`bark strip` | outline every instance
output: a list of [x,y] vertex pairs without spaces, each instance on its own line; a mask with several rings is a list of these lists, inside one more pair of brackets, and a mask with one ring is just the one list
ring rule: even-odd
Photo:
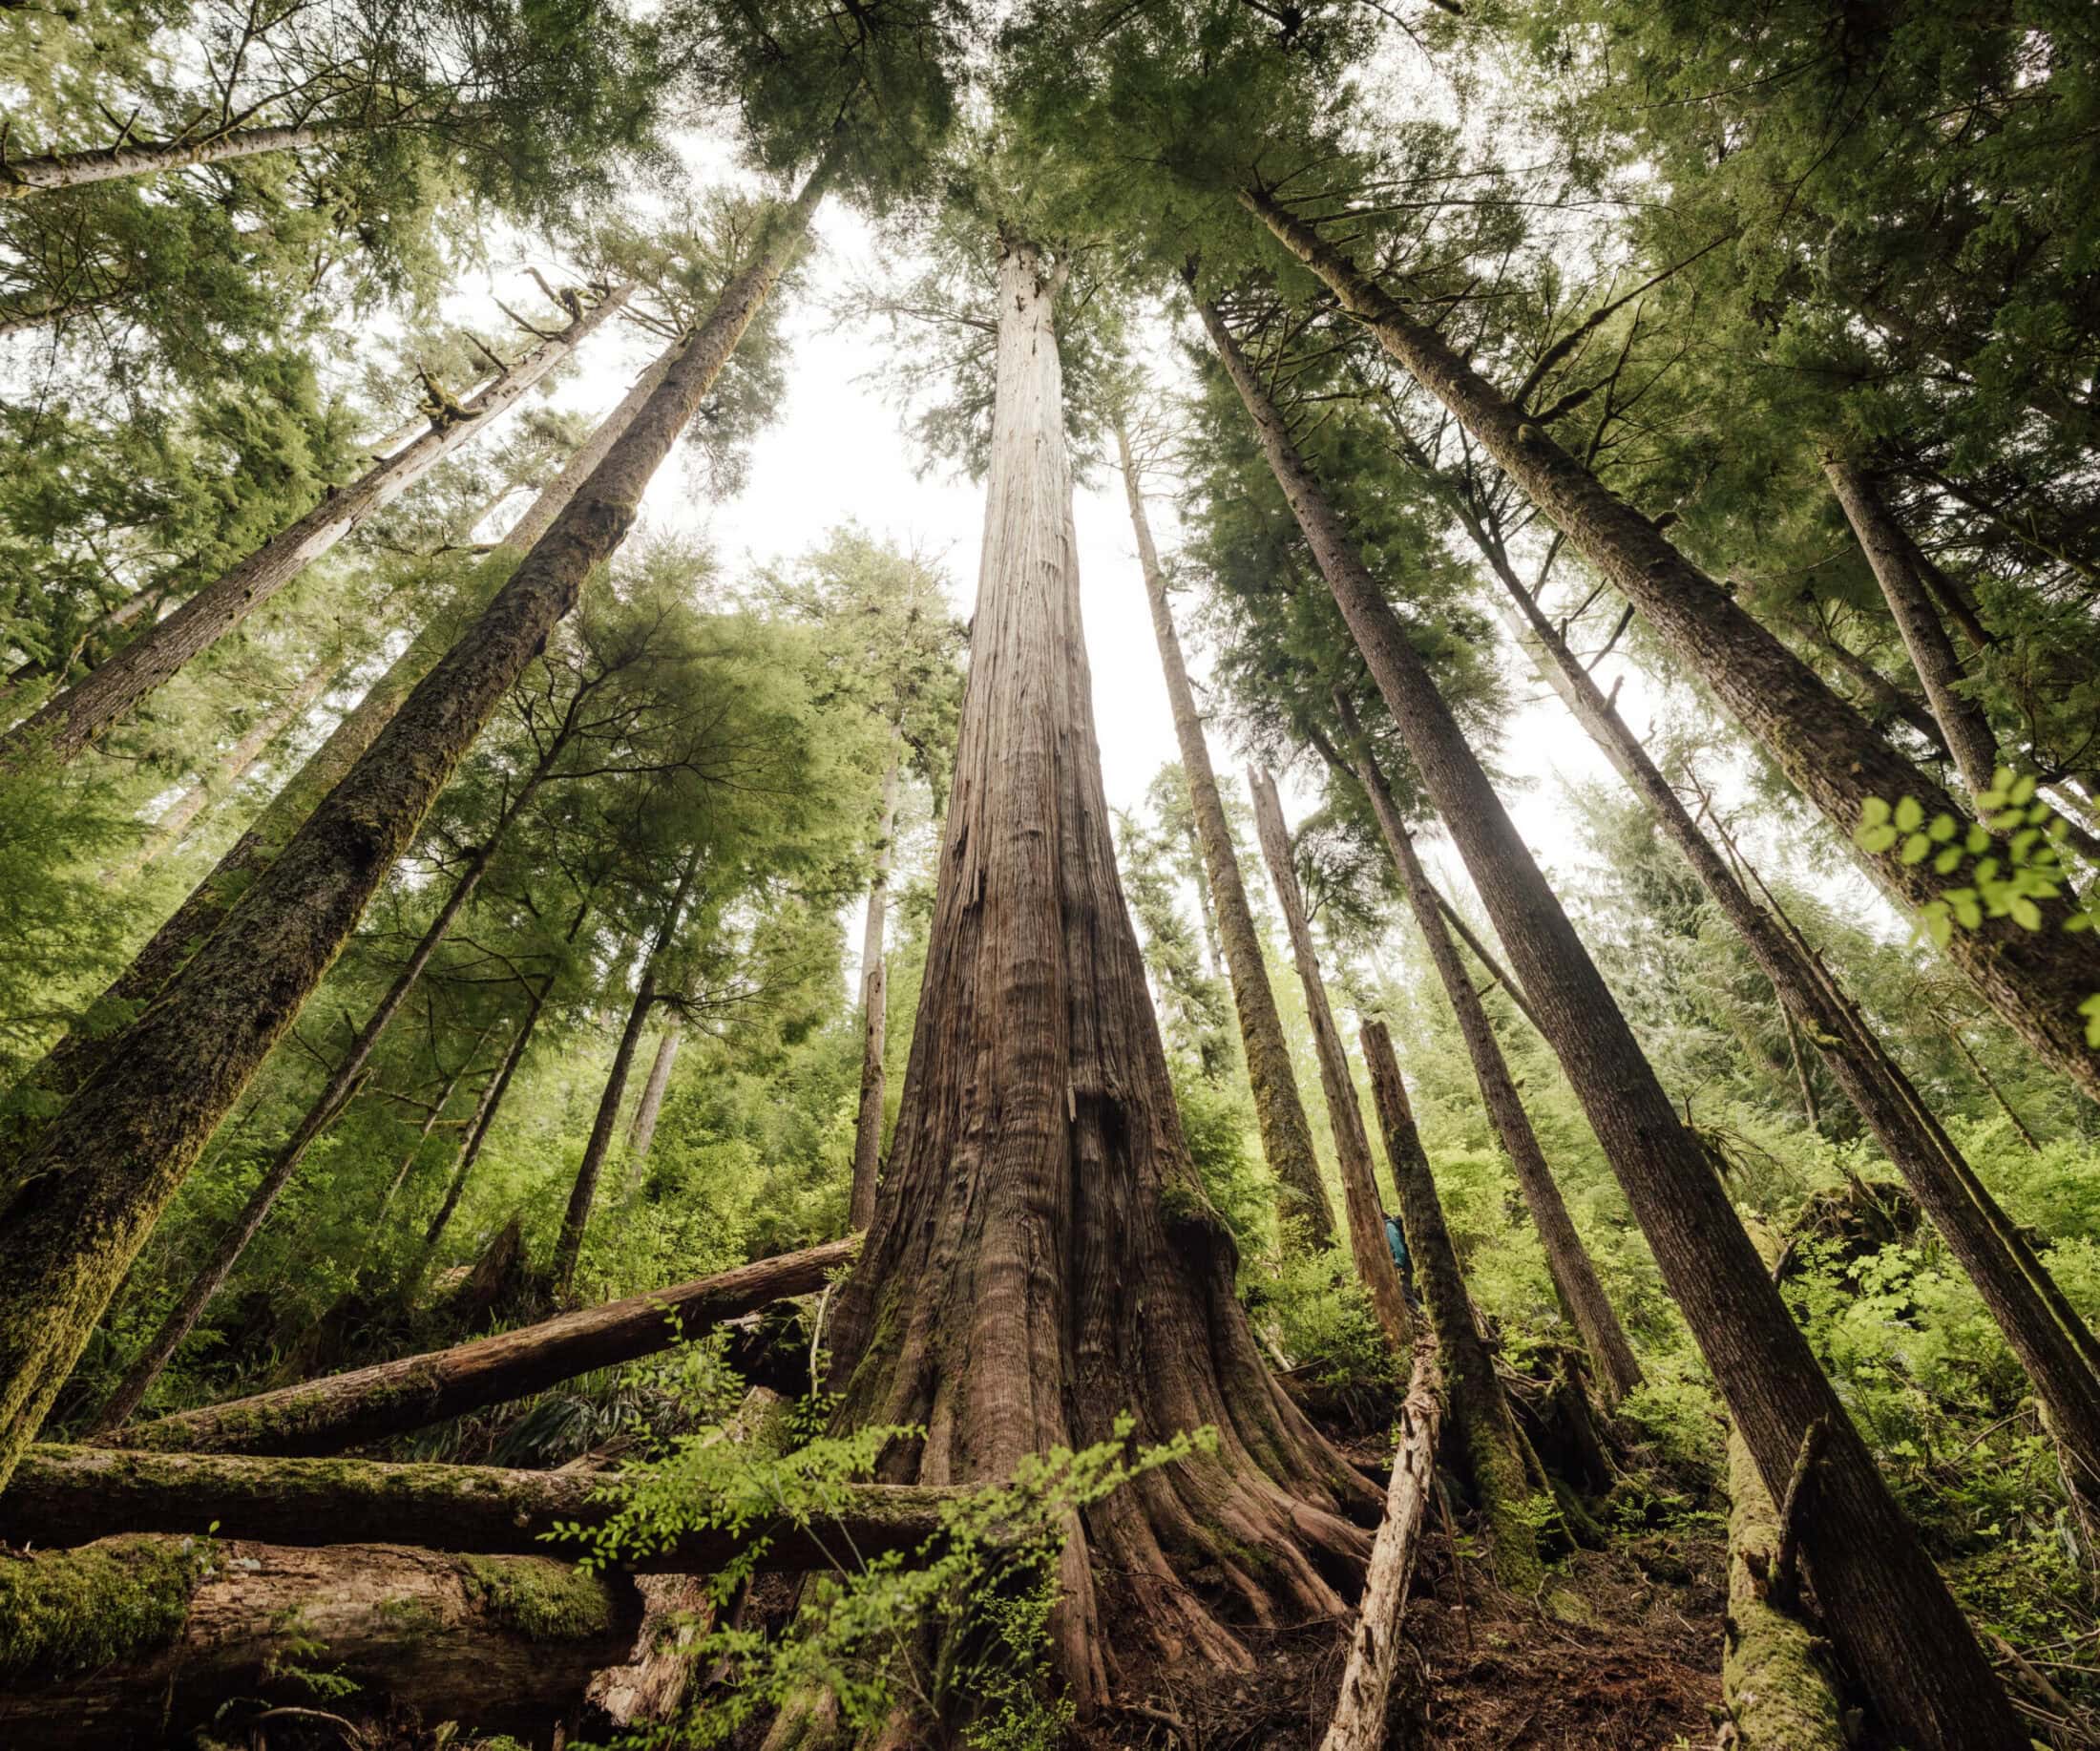
[[885,777],[877,853],[867,899],[862,959],[863,1055],[857,1106],[849,1221],[855,1231],[864,1230],[872,1219],[878,1181],[885,1100],[885,1070],[887,980],[885,939],[889,877],[892,866],[900,772],[900,733],[893,730],[892,754]]

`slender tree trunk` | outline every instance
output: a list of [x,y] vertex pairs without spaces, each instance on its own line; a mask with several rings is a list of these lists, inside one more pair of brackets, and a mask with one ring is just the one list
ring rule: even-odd
[[477,1037],[472,1047],[462,1059],[459,1067],[449,1076],[418,1130],[415,1141],[404,1154],[389,1181],[371,1224],[371,1232],[375,1234],[381,1228],[429,1138],[441,1123],[460,1082],[465,1078],[481,1047],[494,1028],[493,1024]]
[[1388,1030],[1381,1021],[1365,1022],[1360,1038],[1400,1205],[1399,1215],[1444,1369],[1452,1418],[1460,1433],[1464,1466],[1492,1532],[1494,1570],[1502,1586],[1526,1596],[1535,1594],[1544,1580],[1530,1474],[1534,1466],[1479,1329]]
[[0,200],[26,200],[37,194],[99,182],[158,174],[169,170],[222,162],[268,153],[307,150],[346,136],[369,130],[360,124],[325,122],[287,126],[261,126],[222,129],[202,135],[21,158],[0,164]]
[[1926,707],[1889,679],[1862,656],[1851,649],[1814,615],[1806,622],[1807,635],[1848,676],[1858,684],[1867,707],[1855,707],[1878,728],[1885,720],[1900,721],[1928,742],[1941,758],[1953,760],[1944,731]]
[[[630,1650],[641,1614],[633,1584],[619,1575],[585,1576],[553,1556],[472,1557],[388,1546],[309,1549],[146,1536],[108,1539],[77,1551],[51,1551],[6,1565],[0,1606],[16,1603],[47,1623],[115,1625],[127,1647],[122,1658],[82,1661],[63,1641],[35,1650],[28,1680],[0,1689],[0,1740],[44,1751],[103,1751],[190,1742],[192,1732],[224,1735],[226,1704],[237,1700],[292,1711],[254,1732],[322,1725],[328,1743],[357,1743],[330,1725],[345,1712],[369,1716],[368,1725],[412,1718],[460,1722],[467,1743],[508,1731],[536,1740],[578,1703],[593,1673]],[[316,1695],[308,1675],[317,1664],[350,1687],[344,1700]]]
[[1754,956],[1786,1008],[1804,1031],[1979,1291],[2049,1411],[2051,1424],[2073,1458],[2067,1470],[2083,1495],[2100,1488],[2100,1344],[1936,1120],[1903,1072],[1802,942],[1752,898],[1549,620],[1511,571],[1491,555],[1491,565],[1523,620],[1504,611],[1514,636],[1534,654],[1540,672],[1639,796]]
[[1396,1355],[1405,1356],[1413,1345],[1414,1328],[1385,1232],[1383,1203],[1377,1192],[1370,1143],[1345,1048],[1327,996],[1293,865],[1289,833],[1272,780],[1268,772],[1250,769],[1248,775],[1259,837],[1293,954],[1313,1035],[1342,1183],[1351,1249],[1358,1275]]
[[1777,1006],[1787,1041],[1790,1062],[1807,1122],[1812,1132],[1821,1135],[1822,1116],[1809,1064],[1804,1052],[1799,1029],[1793,1010],[1783,999]]
[[[1967,812],[1893,749],[1773,635],[1513,403],[1478,374],[1438,333],[1417,322],[1344,255],[1264,191],[1246,189],[1241,200],[1334,293],[1346,313],[1366,324],[1391,356],[1457,417],[1547,519],[1646,617],[1673,653],[1702,679],[1841,834],[1852,834],[1869,800],[1916,799],[1928,818],[1943,811],[1960,818]],[[2100,1100],[2100,1049],[2087,1044],[2080,1006],[2100,985],[2100,933],[2063,934],[2070,904],[2061,897],[2041,906],[2043,929],[2029,932],[2008,918],[1953,934],[1946,953],[2033,1047],[2090,1095]],[[1946,880],[1926,864],[1905,865],[1894,850],[1867,860],[1871,872],[1897,901],[1912,909],[1937,900]]]
[[1823,471],[1876,577],[1936,721],[1940,724],[1964,786],[1974,797],[1992,790],[1999,760],[1998,744],[1982,707],[1962,690],[1961,664],[1934,605],[1916,547],[1882,499],[1878,483],[1866,470],[1836,454],[1823,455]]
[[346,1109],[368,1073],[370,1057],[475,891],[509,829],[550,774],[575,732],[580,693],[557,734],[550,738],[540,757],[464,866],[447,897],[391,984],[349,1045],[206,1261],[90,1426],[95,1434],[119,1426],[135,1413],[158,1376],[193,1330],[259,1231],[309,1149]]
[[1214,307],[1203,306],[1204,322],[1252,418],[1258,439],[1435,804],[1453,836],[1643,1231],[1768,1486],[1783,1489],[1813,1429],[1824,1429],[1812,1486],[1796,1503],[1802,1549],[1833,1628],[1893,1730],[1922,1751],[2025,1751],[2026,1738],[1970,1629],[1896,1504],[1756,1255],[1702,1150],[1686,1132],[1605,984],[1384,596],[1285,432],[1281,420]]
[[708,393],[754,314],[800,245],[830,172],[828,163],[768,228],[756,260],[735,275],[641,413],[478,619],[415,689],[386,729],[151,1007],[116,1037],[91,1083],[79,1089],[0,1186],[0,1487],[71,1369],[119,1280],[207,1140],[322,978],[486,719],[632,525],[647,482]]
[[12,714],[6,704],[6,693],[30,681],[51,674],[63,677],[95,638],[121,629],[159,603],[163,597],[158,587],[150,585],[136,591],[96,617],[81,633],[61,660],[42,660],[32,657],[15,666],[5,678],[4,690],[0,690],[0,711],[11,720]]
[[2011,1105],[1999,1084],[1989,1074],[1957,1027],[1949,1026],[1946,1030],[1949,1038],[1977,1080],[1986,1090],[2030,1151],[2040,1152],[2041,1148],[2039,1141]]
[[1534,1029],[1544,1037],[1544,1030],[1537,1015],[1532,1009],[1521,987],[1448,898],[1432,887],[1439,911],[1451,930],[1480,963],[1494,983],[1500,986]]
[[[1234,1286],[1236,1252],[1190,1161],[1116,866],[1100,768],[1079,595],[1054,300],[1064,274],[1035,244],[1008,236],[999,243],[996,390],[983,565],[920,1004],[883,1192],[856,1270],[834,1301],[831,1339],[843,1425],[917,1424],[925,1439],[893,1445],[877,1470],[886,1481],[951,1483],[1007,1478],[1023,1456],[1121,1437],[1145,1442],[1208,1424],[1219,1444],[1078,1512],[1060,1558],[1051,1658],[1082,1710],[1106,1691],[1115,1649],[1100,1633],[1090,1557],[1097,1552],[1132,1606],[1133,1629],[1164,1650],[1247,1671],[1254,1657],[1228,1622],[1345,1609],[1318,1563],[1361,1564],[1369,1539],[1341,1514],[1376,1515],[1377,1496],[1303,1417],[1269,1372]],[[1216,1609],[1189,1581],[1208,1563],[1227,1602]]]
[[1226,971],[1219,935],[1216,914],[1199,835],[1192,812],[1186,830],[1206,952],[1206,970],[1212,979],[1226,979]]
[[423,436],[346,487],[330,491],[318,505],[54,699],[0,741],[0,766],[38,752],[68,762],[200,653],[232,631],[352,530],[388,505],[500,415],[627,302],[633,288],[620,285],[575,317],[562,333],[538,345],[466,409],[464,418],[440,417]]
[[850,1238],[581,1310],[472,1341],[162,1418],[120,1431],[124,1447],[135,1450],[324,1455],[360,1447],[492,1405],[515,1401],[584,1374],[652,1355],[782,1298],[815,1294],[831,1273],[852,1261],[858,1240]]
[[609,1072],[556,1243],[552,1265],[556,1291],[565,1293],[572,1284],[606,1158],[609,1154],[635,1054],[657,996],[659,969],[678,929],[702,861],[700,848],[691,851],[642,966],[636,991]]
[[[1641,1383],[1642,1372],[1549,1170],[1481,1002],[1449,936],[1435,895],[1383,776],[1354,721],[1353,709],[1337,695],[1352,740],[1357,778],[1370,797],[1418,925],[1457,1018],[1490,1120],[1509,1160],[1543,1245],[1550,1275],[1588,1354],[1601,1395],[1613,1405]],[[1391,1155],[1394,1121],[1381,1095],[1380,1110]],[[1375,1096],[1377,1090],[1378,1065],[1372,1063]]]
[[524,1018],[499,1067],[482,1094],[460,1149],[444,1195],[427,1226],[422,1244],[422,1259],[428,1263],[455,1213],[472,1169],[484,1146],[514,1076],[529,1047],[555,979],[551,974],[535,990]]
[[868,896],[862,959],[863,1047],[850,1206],[850,1226],[863,1231],[872,1219],[878,1181],[885,1100],[885,1072],[887,977],[884,938],[899,781],[900,731],[893,731],[891,760],[886,773],[878,847]]
[[1118,451],[1185,775],[1203,868],[1217,913],[1264,1153],[1278,1188],[1287,1233],[1301,1225],[1308,1244],[1322,1251],[1335,1242],[1334,1221],[1296,1081],[1208,747],[1124,432],[1117,425]]
[[638,1177],[650,1149],[682,1037],[676,1017],[666,1022],[658,1043],[649,1072],[630,1126],[627,1146],[630,1177]]

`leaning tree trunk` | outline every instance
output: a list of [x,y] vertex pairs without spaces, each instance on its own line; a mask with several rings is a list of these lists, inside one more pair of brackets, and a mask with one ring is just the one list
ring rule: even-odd
[[1463,1467],[1492,1532],[1492,1565],[1502,1585],[1527,1597],[1537,1593],[1545,1576],[1538,1544],[1536,1512],[1525,1446],[1478,1325],[1388,1030],[1381,1021],[1365,1022],[1360,1037],[1399,1202],[1399,1214],[1448,1383],[1451,1416],[1460,1435]]
[[153,1751],[207,1728],[216,1741],[277,1706],[279,1725],[315,1724],[310,1672],[318,1665],[351,1687],[318,1721],[341,1743],[332,1722],[347,1712],[383,1723],[406,1718],[455,1721],[478,1735],[517,1732],[535,1740],[578,1704],[594,1671],[626,1656],[642,1613],[633,1584],[620,1575],[585,1575],[555,1557],[452,1555],[390,1545],[308,1549],[161,1536],[114,1537],[76,1550],[50,1551],[0,1564],[0,1615],[20,1626],[23,1663],[0,1689],[0,1740],[44,1751]]
[[1448,827],[1640,1226],[1769,1487],[1782,1490],[1812,1430],[1825,1430],[1812,1487],[1797,1503],[1800,1544],[1833,1630],[1894,1731],[1922,1751],[2025,1751],[2026,1739],[1973,1634],[1894,1500],[1752,1246],[1704,1152],[1684,1129],[1625,1020],[1384,595],[1288,436],[1280,417],[1213,306],[1202,306],[1203,320],[1251,417],[1256,435],[1434,803]]
[[315,123],[220,128],[192,137],[180,137],[0,161],[0,200],[28,199],[37,194],[278,152],[306,150],[352,134],[369,131],[364,123]]
[[605,1159],[609,1155],[634,1057],[650,1011],[658,1001],[658,972],[675,936],[702,861],[698,846],[690,853],[643,963],[631,1007],[617,1046],[556,1243],[553,1260],[554,1284],[557,1292],[567,1292],[573,1281]]
[[667,1022],[659,1040],[628,1133],[627,1150],[630,1180],[638,1178],[650,1150],[682,1038],[676,1016]]
[[892,757],[886,773],[878,847],[867,900],[862,960],[863,1046],[850,1205],[850,1225],[863,1231],[872,1219],[880,1165],[881,1136],[884,1117],[887,984],[885,928],[899,782],[900,727],[893,729]]
[[[1916,799],[1928,819],[1942,812],[1963,819],[1964,808],[1899,753],[1776,638],[1505,395],[1486,381],[1435,330],[1414,320],[1345,254],[1265,191],[1249,188],[1240,197],[1284,246],[1330,287],[1345,312],[1365,324],[1395,361],[1451,411],[1541,512],[1650,622],[1669,648],[1700,678],[1841,834],[1851,835],[1870,800]],[[1946,949],[1950,958],[2035,1049],[2090,1096],[2100,1100],[2100,1048],[2088,1043],[2080,1006],[2100,987],[2100,933],[2063,934],[2072,905],[2060,898],[2039,905],[2043,928],[2030,932],[2010,919],[1986,919],[1977,931],[1955,930]],[[1900,905],[1915,909],[1937,900],[1947,881],[1926,863],[1904,864],[1894,850],[1866,861],[1873,876]]]
[[1312,1247],[1323,1250],[1335,1242],[1334,1218],[1272,991],[1193,692],[1124,432],[1119,423],[1116,437],[1151,614],[1201,854],[1199,865],[1216,910],[1263,1150],[1281,1195],[1286,1235],[1300,1227]]
[[2050,1424],[2070,1458],[2066,1476],[2090,1502],[2100,1489],[2100,1347],[2045,1266],[1931,1113],[1921,1095],[1851,1002],[1797,939],[1747,892],[1552,622],[1510,569],[1490,550],[1491,566],[1514,606],[1499,604],[1519,644],[1531,650],[1540,672],[1634,791],[1748,946],[1786,1009],[1810,1040],[1973,1282],[2048,1410]]
[[0,766],[33,753],[68,762],[194,657],[235,629],[360,524],[383,509],[509,409],[628,300],[632,286],[619,286],[580,311],[561,332],[541,343],[458,413],[441,412],[424,435],[345,488],[328,491],[323,501],[40,709],[0,741]]
[[1542,1241],[1549,1273],[1584,1343],[1606,1404],[1614,1404],[1642,1382],[1640,1367],[1548,1168],[1480,999],[1452,942],[1437,898],[1387,784],[1344,696],[1335,695],[1350,735],[1356,777],[1370,798],[1420,933],[1455,1013],[1487,1110]]
[[190,1335],[257,1234],[307,1152],[349,1105],[366,1076],[371,1056],[473,895],[513,823],[529,805],[573,738],[579,718],[573,707],[467,861],[424,934],[280,1150],[239,1213],[90,1425],[96,1433],[119,1426],[135,1413],[158,1376]]
[[492,1023],[478,1035],[456,1069],[446,1079],[435,1101],[430,1104],[415,1139],[404,1154],[391,1176],[368,1232],[367,1248],[383,1228],[386,1219],[432,1132],[446,1120],[444,1116],[460,1083],[466,1078],[486,1041],[500,1023]]
[[734,276],[640,414],[487,608],[412,693],[384,732],[150,1008],[117,1036],[97,1071],[8,1173],[0,1203],[0,1487],[35,1431],[131,1262],[204,1145],[323,977],[489,715],[631,528],[649,479],[700,407],[765,298],[800,245],[831,168],[826,163],[766,232],[756,260]]
[[[879,1476],[929,1484],[1005,1479],[1026,1455],[1110,1440],[1127,1412],[1139,1443],[1209,1424],[1217,1448],[1144,1477],[1080,1513],[1061,1556],[1052,1659],[1082,1709],[1102,1698],[1115,1666],[1089,1559],[1097,1555],[1138,1628],[1164,1651],[1246,1671],[1254,1658],[1229,1622],[1345,1610],[1328,1572],[1361,1565],[1368,1541],[1342,1514],[1376,1515],[1376,1494],[1305,1420],[1268,1371],[1235,1289],[1231,1234],[1208,1202],[1186,1148],[1116,868],[1102,784],[1080,607],[1054,299],[1064,275],[1030,242],[1003,237],[998,257],[997,382],[982,573],[920,1005],[884,1187],[861,1258],[833,1310],[833,1355],[845,1425],[921,1424],[928,1432],[883,1454]],[[1188,1578],[1208,1568],[1223,1599],[1205,1600]]]
[[1345,1047],[1327,997],[1293,863],[1289,834],[1273,782],[1268,772],[1250,770],[1248,776],[1260,840],[1291,943],[1313,1036],[1344,1192],[1351,1249],[1359,1277],[1396,1357],[1404,1357],[1413,1345],[1413,1325],[1386,1234],[1368,1135]]

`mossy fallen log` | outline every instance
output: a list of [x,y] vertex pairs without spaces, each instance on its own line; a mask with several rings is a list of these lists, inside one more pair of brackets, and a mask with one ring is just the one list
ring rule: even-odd
[[306,1455],[334,1453],[400,1434],[484,1406],[521,1398],[575,1377],[669,1348],[675,1342],[786,1297],[812,1293],[853,1257],[857,1236],[755,1263],[678,1286],[565,1314],[510,1332],[115,1430],[97,1439],[98,1445],[138,1450]]
[[[158,1453],[41,1445],[29,1450],[0,1501],[0,1540],[46,1546],[80,1545],[116,1533],[220,1533],[294,1547],[383,1542],[467,1553],[583,1554],[584,1544],[546,1542],[557,1525],[602,1526],[617,1510],[617,1502],[592,1499],[608,1486],[608,1475],[362,1460]],[[942,1509],[969,1493],[962,1488],[866,1484],[852,1488],[847,1511],[802,1527],[787,1520],[755,1523],[736,1537],[711,1529],[688,1531],[626,1565],[641,1572],[706,1573],[758,1534],[769,1539],[765,1568],[802,1572],[888,1551],[913,1551],[939,1532]]]
[[303,1550],[250,1542],[147,1536],[106,1539],[76,1550],[0,1555],[0,1743],[55,1751],[138,1751],[182,1741],[190,1729],[209,1725],[216,1739],[246,1742],[242,1728],[270,1715],[286,1725],[302,1708],[350,1721],[418,1715],[427,1722],[456,1721],[468,1736],[510,1732],[540,1744],[579,1705],[592,1674],[632,1648],[642,1612],[633,1584],[622,1576],[587,1576],[553,1558],[453,1555],[375,1544]]

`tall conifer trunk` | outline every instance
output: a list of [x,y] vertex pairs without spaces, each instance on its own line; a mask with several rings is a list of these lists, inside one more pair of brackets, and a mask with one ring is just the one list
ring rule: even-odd
[[1396,1357],[1406,1357],[1414,1340],[1413,1325],[1385,1231],[1382,1202],[1376,1190],[1370,1143],[1345,1047],[1325,989],[1293,862],[1290,836],[1272,779],[1267,771],[1250,770],[1248,776],[1260,840],[1291,944],[1313,1037],[1343,1189],[1351,1250],[1359,1277]]
[[306,150],[346,135],[370,130],[363,124],[320,122],[298,125],[265,125],[217,129],[196,137],[138,142],[15,159],[0,166],[0,200],[25,200],[37,194],[278,152]]
[[[883,1455],[881,1479],[943,1483],[1005,1478],[1023,1455],[1104,1441],[1126,1411],[1142,1443],[1208,1424],[1218,1431],[1217,1451],[1154,1473],[1085,1510],[1061,1557],[1053,1657],[1083,1705],[1102,1698],[1116,1663],[1112,1642],[1096,1632],[1104,1606],[1131,1616],[1163,1652],[1246,1670],[1252,1656],[1226,1620],[1345,1610],[1328,1572],[1361,1565],[1369,1540],[1341,1514],[1376,1518],[1378,1496],[1310,1425],[1269,1374],[1234,1289],[1235,1247],[1201,1189],[1182,1130],[1110,841],[1081,621],[1054,300],[1064,274],[1032,243],[1008,235],[999,244],[997,385],[982,573],[920,1005],[883,1191],[858,1261],[833,1310],[834,1374],[847,1424],[922,1424],[928,1433]],[[1228,1603],[1215,1613],[1188,1578],[1207,1569]]]
[[0,1487],[38,1425],[132,1260],[207,1141],[347,941],[367,905],[497,704],[631,528],[649,479],[704,400],[763,301],[800,246],[830,173],[827,163],[769,223],[753,261],[732,278],[640,413],[489,605],[410,696],[392,721],[152,1006],[114,1039],[96,1072],[0,1182]]
[[69,761],[200,653],[232,631],[353,530],[387,506],[499,416],[628,301],[633,287],[620,285],[578,312],[564,330],[536,347],[471,403],[460,416],[441,415],[422,436],[322,501],[217,580],[201,589],[0,740],[0,765],[34,754]]
[[1548,1168],[1480,999],[1452,941],[1435,894],[1383,775],[1359,731],[1346,697],[1337,694],[1357,778],[1370,798],[1418,926],[1456,1016],[1491,1122],[1511,1163],[1522,1194],[1541,1238],[1550,1275],[1587,1352],[1603,1397],[1612,1405],[1642,1382],[1639,1365]]
[[2026,1751],[2026,1739],[1972,1632],[1900,1511],[1754,1249],[1703,1151],[1686,1132],[1604,982],[1396,617],[1287,434],[1280,417],[1214,306],[1201,306],[1205,325],[1251,417],[1257,437],[1433,801],[1454,838],[1575,1091],[1769,1487],[1782,1495],[1806,1443],[1819,1450],[1811,1484],[1796,1500],[1800,1545],[1832,1628],[1894,1732],[1922,1751]]
[[[1309,267],[1410,375],[1451,411],[1545,517],[1646,617],[1670,650],[1697,675],[1842,834],[1853,833],[1869,800],[1916,799],[1928,818],[1942,811],[1962,819],[1967,812],[1896,750],[1781,643],[1510,399],[1480,376],[1436,330],[1417,321],[1342,252],[1264,189],[1246,188],[1240,198],[1287,250]],[[1952,934],[1947,955],[2037,1051],[2093,1098],[2100,1099],[2100,1049],[2087,1044],[2081,1006],[2100,986],[2100,933],[2064,934],[2069,903],[2061,899],[2040,906],[2042,929],[2029,932],[2008,918]],[[1925,863],[1906,866],[1894,852],[1868,859],[1871,873],[1899,903],[1913,908],[1937,900],[1947,880]]]
[[630,1182],[638,1179],[649,1151],[681,1042],[680,1028],[675,1017],[666,1023],[660,1038],[643,1088],[630,1126],[627,1146]]
[[1199,867],[1216,913],[1264,1153],[1284,1200],[1279,1213],[1290,1224],[1300,1225],[1311,1246],[1323,1249],[1334,1243],[1334,1223],[1234,848],[1186,664],[1124,429],[1117,424],[1118,452],[1191,809],[1191,816],[1200,854]]
[[886,772],[878,849],[867,899],[862,960],[863,1046],[850,1205],[850,1223],[856,1230],[865,1229],[872,1218],[880,1166],[881,1138],[886,1093],[885,1075],[887,977],[885,939],[889,878],[892,861],[898,791],[901,729],[893,731],[892,756]]

